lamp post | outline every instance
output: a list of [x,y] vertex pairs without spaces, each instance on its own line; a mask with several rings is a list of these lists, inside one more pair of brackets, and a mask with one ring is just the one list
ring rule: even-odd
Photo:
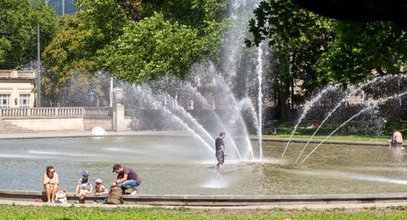
[[109,99],[110,103],[109,103],[111,108],[112,106],[113,108],[113,94],[114,96],[113,89],[113,76],[111,76],[110,79],[110,91],[109,95],[110,95]]
[[40,26],[41,25],[37,24],[37,107],[41,107],[41,65],[40,48]]
[[61,0],[62,4],[62,17],[65,13],[65,0]]

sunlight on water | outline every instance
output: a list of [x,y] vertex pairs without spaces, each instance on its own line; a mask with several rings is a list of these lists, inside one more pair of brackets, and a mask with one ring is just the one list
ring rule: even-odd
[[217,174],[217,177],[214,177],[210,179],[202,185],[201,186],[201,187],[206,188],[227,188],[229,186],[229,182],[220,175],[222,174]]
[[380,176],[374,176],[355,173],[343,172],[330,171],[314,170],[287,170],[287,172],[293,173],[301,175],[323,176],[324,176],[341,179],[350,179],[366,181],[373,182],[379,182],[397,184],[407,185],[407,180],[403,180],[391,178]]

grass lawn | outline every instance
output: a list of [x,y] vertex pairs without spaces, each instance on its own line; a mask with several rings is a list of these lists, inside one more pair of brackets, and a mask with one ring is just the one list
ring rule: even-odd
[[317,211],[305,209],[297,210],[286,210],[277,208],[264,210],[263,209],[253,210],[234,210],[218,209],[194,210],[183,207],[174,209],[152,208],[90,208],[82,207],[34,206],[4,205],[0,205],[0,219],[93,219],[104,219],[108,220],[121,219],[177,219],[270,219],[356,219],[407,219],[407,207],[392,207],[380,209],[376,208],[368,208],[361,210],[355,210],[333,209]]
[[[387,141],[391,138],[377,137],[358,136],[354,135],[333,135],[326,140],[329,141],[334,141],[355,142],[361,142],[376,143],[380,143],[387,144]],[[263,138],[270,138],[287,139],[287,141],[290,137],[290,134],[279,134],[275,135],[263,135]],[[295,135],[291,138],[301,140],[307,140],[312,136],[310,135]],[[314,137],[313,136],[312,140],[317,140],[321,141],[327,138],[327,136],[324,136],[318,135]],[[253,136],[251,137],[255,138],[258,136]]]

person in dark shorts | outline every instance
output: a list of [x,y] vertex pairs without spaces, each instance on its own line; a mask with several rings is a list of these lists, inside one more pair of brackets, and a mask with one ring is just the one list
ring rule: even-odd
[[129,189],[133,191],[129,194],[134,196],[137,192],[136,186],[137,187],[141,184],[141,180],[138,175],[132,168],[124,166],[121,166],[120,164],[117,164],[113,165],[113,172],[118,173],[117,180],[111,185],[114,186],[121,184],[121,188],[123,191],[123,195],[125,191],[124,190]]
[[393,133],[391,137],[391,140],[389,140],[389,149],[393,148],[391,147],[399,148],[403,146],[403,138],[401,132],[400,132],[395,129],[394,128]]
[[219,136],[215,141],[215,145],[216,153],[215,151],[216,158],[218,162],[216,166],[218,171],[220,171],[223,167],[224,162],[224,158],[226,155],[225,151],[225,147],[224,142],[225,132],[220,132]]

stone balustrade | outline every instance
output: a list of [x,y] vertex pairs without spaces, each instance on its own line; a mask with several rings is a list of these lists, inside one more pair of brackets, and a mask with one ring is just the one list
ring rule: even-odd
[[34,70],[0,70],[0,78],[5,78],[14,79],[18,78],[23,79],[34,79],[36,78],[36,74]]
[[112,117],[113,113],[112,114],[113,110],[111,107],[86,107],[84,116],[88,118],[97,118]]
[[82,107],[61,107],[57,108],[51,107],[47,107],[43,108],[4,108],[0,109],[0,117],[5,118],[10,118],[31,117],[83,117],[85,113],[85,109]]
[[23,129],[35,131],[43,131],[50,130],[54,131],[73,130],[90,130],[97,126],[104,128],[106,130],[123,131],[132,129],[131,124],[133,119],[125,119],[124,112],[124,108],[122,105],[118,105],[114,108],[110,107],[52,107],[30,108],[0,108],[0,122]]
[[35,117],[89,117],[93,118],[102,117],[112,117],[112,107],[100,107],[102,108],[94,107],[44,107],[40,108],[0,108],[0,117],[5,118],[12,118]]

